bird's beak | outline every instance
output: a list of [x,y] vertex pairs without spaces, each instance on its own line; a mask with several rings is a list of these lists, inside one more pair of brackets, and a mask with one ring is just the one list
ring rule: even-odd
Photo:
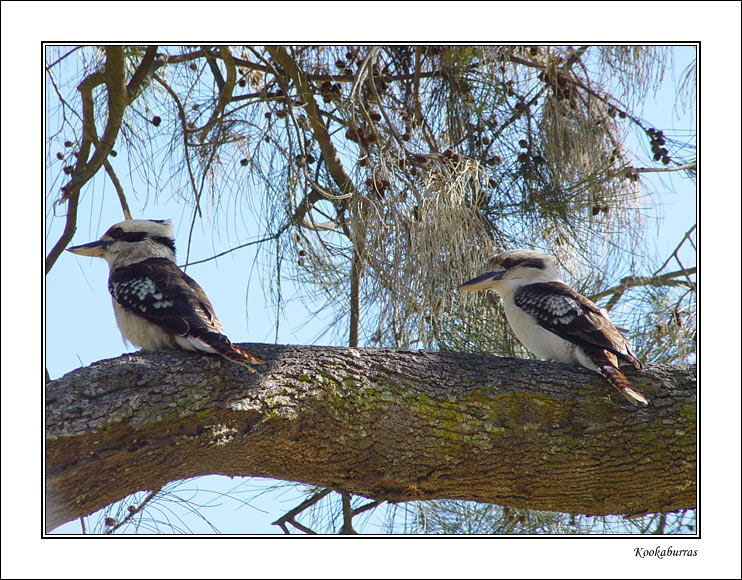
[[104,257],[105,253],[106,241],[98,240],[89,243],[68,248],[67,251],[80,255],[94,257]]
[[462,290],[470,291],[487,289],[493,287],[498,281],[502,279],[502,276],[505,270],[495,271],[487,272],[462,284],[458,288]]

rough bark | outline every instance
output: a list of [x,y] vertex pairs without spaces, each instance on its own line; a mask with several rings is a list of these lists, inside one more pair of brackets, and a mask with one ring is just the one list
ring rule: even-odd
[[381,500],[397,501],[445,498],[474,500],[518,507],[586,514],[635,513],[668,511],[696,506],[696,366],[651,365],[642,375],[627,369],[626,374],[651,401],[647,409],[632,408],[601,376],[571,365],[475,355],[413,351],[249,344],[244,347],[266,362],[255,374],[214,356],[185,353],[140,353],[104,360],[46,384],[46,524],[48,530],[138,491],[155,489],[172,480],[207,474],[262,476],[328,487]]

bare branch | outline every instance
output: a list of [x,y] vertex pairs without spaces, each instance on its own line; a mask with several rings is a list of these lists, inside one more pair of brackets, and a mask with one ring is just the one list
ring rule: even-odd
[[[206,59],[210,69],[211,70],[218,89],[221,93],[225,85],[225,81],[221,71],[215,61],[215,55],[211,54],[208,47],[202,47],[202,52]],[[223,56],[221,50],[219,50],[219,56]]]
[[695,251],[695,246],[691,240],[691,236],[695,231],[697,226],[694,224],[683,236],[681,240],[664,263],[653,273],[656,275],[664,269],[673,257],[680,263],[678,256],[678,252],[687,239],[693,246]]
[[[612,306],[628,288],[643,286],[653,286],[657,287],[666,286],[679,286],[688,287],[694,290],[696,286],[686,277],[696,274],[696,268],[686,269],[657,276],[631,276],[625,277],[620,280],[619,284],[589,297],[591,300],[595,301],[606,296],[615,295],[608,304]],[[686,280],[676,280],[680,276],[685,276]],[[605,307],[610,310],[609,306]]]
[[105,170],[112,182],[117,193],[125,219],[131,221],[132,217],[128,204],[124,190],[113,168],[107,158],[104,162],[104,166]]
[[161,489],[159,488],[150,492],[141,503],[132,509],[129,509],[126,517],[104,531],[105,534],[112,534],[119,529],[127,524],[149,504],[156,498]]
[[341,496],[343,519],[343,524],[339,533],[342,535],[353,535],[357,534],[352,525],[352,521],[354,514],[351,505],[351,498],[350,494],[344,491],[340,491]]
[[290,533],[285,524],[290,523],[296,528],[308,534],[317,534],[315,532],[296,521],[296,517],[302,512],[318,502],[332,491],[331,489],[324,489],[315,493],[296,507],[285,514],[272,524],[281,527],[285,534],[289,534]]
[[272,235],[256,240],[235,246],[227,250],[205,259],[194,261],[189,261],[179,267],[183,268],[207,262],[228,254],[234,251],[247,247],[278,239],[288,226],[285,226],[276,233]]
[[[225,63],[227,72],[227,76],[226,80],[221,80],[220,90],[216,104],[209,119],[202,129],[200,141],[203,143],[211,127],[221,116],[227,104],[230,102],[236,81],[236,71],[229,47],[224,46],[220,46],[219,51],[222,58]],[[217,66],[209,58],[209,63],[214,67],[220,76],[214,78],[221,79],[221,74]]]
[[691,162],[670,167],[631,167],[630,170],[636,173],[659,173],[666,172],[687,171],[696,172],[696,161]]
[[61,56],[53,62],[45,66],[46,71],[49,72],[51,69],[75,52],[84,47],[80,46],[76,46],[71,49],[66,53]]
[[[77,162],[70,181],[62,188],[63,194],[62,201],[68,201],[67,217],[64,232],[47,257],[45,268],[47,274],[72,238],[76,230],[77,208],[80,188],[93,177],[110,153],[116,140],[127,103],[127,97],[124,82],[124,62],[122,46],[106,46],[106,63],[105,72],[91,74],[79,86],[83,107],[83,136]],[[90,144],[97,139],[95,127],[95,113],[92,101],[92,89],[104,81],[106,85],[108,98],[108,117],[106,126],[92,158],[88,161]]]
[[376,500],[367,503],[360,507],[353,510],[353,516],[358,515],[366,511],[374,508],[382,504],[383,501]]
[[324,159],[330,173],[338,188],[343,194],[350,193],[354,195],[359,195],[350,178],[345,171],[322,119],[321,113],[315,101],[304,72],[297,65],[282,46],[267,46],[266,50],[278,65],[282,67],[295,84],[299,98],[305,103],[309,122],[316,137]]
[[156,69],[155,59],[158,47],[157,45],[148,46],[140,63],[126,87],[130,101],[134,100],[140,93],[142,89],[151,79]]
[[164,80],[157,76],[155,78],[166,90],[170,94],[178,109],[178,115],[181,122],[181,126],[183,138],[184,154],[183,154],[191,186],[196,204],[196,209],[199,216],[202,215],[200,204],[200,191],[196,184],[194,175],[191,164],[189,146],[188,136],[192,131],[188,126],[185,110],[176,92]]
[[[83,146],[78,159],[85,165],[75,169],[71,181],[62,188],[66,197],[78,192],[83,185],[95,174],[109,154],[116,140],[127,103],[126,92],[124,82],[124,63],[122,46],[106,46],[107,57],[105,69],[100,80],[96,75],[92,75],[82,83],[80,90],[84,98],[92,99],[92,89],[103,80],[106,85],[108,100],[108,116],[107,123],[99,143],[89,162],[85,156]],[[94,112],[91,107],[87,107],[91,114],[90,116],[84,115],[83,145],[86,140],[93,141],[96,137]]]

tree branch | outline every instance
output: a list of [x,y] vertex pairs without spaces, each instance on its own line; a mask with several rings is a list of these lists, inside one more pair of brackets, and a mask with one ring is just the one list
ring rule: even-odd
[[352,520],[354,515],[351,505],[351,498],[350,494],[344,491],[340,491],[341,496],[343,519],[343,524],[339,533],[342,535],[353,535],[357,534],[352,525]]
[[[589,296],[590,300],[595,301],[607,296],[614,295],[615,299],[610,300],[611,307],[615,304],[627,288],[646,286],[662,287],[663,286],[682,286],[695,290],[695,284],[690,281],[688,277],[696,274],[696,267],[693,268],[667,273],[662,275],[644,276],[628,276],[621,279],[617,285],[613,287]],[[682,275],[685,279],[677,280]]]
[[317,492],[297,506],[272,523],[274,525],[280,526],[286,535],[290,533],[286,525],[287,523],[291,523],[295,527],[308,534],[317,534],[314,531],[304,526],[297,521],[296,518],[299,514],[313,505],[333,491],[330,489],[324,489]]
[[691,162],[670,167],[631,167],[630,171],[637,173],[658,173],[667,172],[688,171],[695,172],[697,168],[696,161]]
[[126,88],[128,97],[130,102],[134,100],[149,83],[158,65],[155,61],[158,45],[150,45],[147,48],[138,67],[132,76]]
[[[358,193],[352,181],[345,170],[329,135],[327,128],[322,121],[322,117],[306,78],[306,74],[282,46],[267,46],[266,50],[277,65],[279,65],[294,82],[298,96],[306,106],[307,116],[329,172],[343,196],[351,195],[357,198]],[[360,281],[363,269],[364,237],[360,235],[355,237],[347,235],[353,242],[353,252],[350,277],[350,301],[349,346],[357,346],[360,321]],[[336,196],[335,199],[343,199]]]
[[298,96],[306,106],[307,116],[330,174],[342,194],[349,194],[358,195],[355,187],[345,170],[329,135],[327,128],[323,123],[321,113],[314,99],[313,93],[309,87],[305,72],[299,68],[296,63],[282,46],[267,46],[266,50],[277,64],[285,70],[287,74],[294,82]]
[[[95,73],[87,77],[78,87],[81,96],[83,116],[83,134],[77,162],[71,179],[62,189],[63,193],[62,200],[68,201],[67,217],[64,232],[46,258],[45,271],[48,274],[59,256],[72,239],[76,230],[77,207],[80,189],[92,178],[109,155],[117,137],[128,100],[124,80],[124,65],[123,50],[121,46],[107,46],[105,71]],[[105,81],[108,98],[108,119],[103,135],[97,145],[92,157],[88,162],[88,157],[91,144],[97,141],[95,126],[95,114],[92,95],[93,88]]]
[[[66,196],[76,193],[98,170],[110,153],[118,134],[125,109],[128,103],[127,93],[124,81],[124,60],[122,46],[106,46],[106,52],[107,56],[105,70],[102,74],[105,81],[108,98],[108,116],[106,126],[93,155],[88,163],[83,160],[84,166],[76,169],[70,182],[62,188]],[[95,122],[94,117],[84,117],[84,132],[83,139],[95,140]],[[92,93],[93,86],[83,88],[82,84],[79,90]]]
[[214,356],[185,353],[138,353],[101,361],[46,384],[46,530],[99,509],[136,491],[156,489],[169,481],[208,474],[269,477],[340,490],[378,500],[401,501],[443,498],[464,499],[544,510],[591,514],[661,512],[696,506],[696,373],[694,365],[653,365],[642,375],[630,369],[625,373],[650,400],[648,409],[633,409],[600,376],[576,366],[488,356],[389,349],[364,349],[250,344],[244,347],[266,362],[255,374]]
[[202,129],[200,141],[203,144],[208,133],[212,126],[222,115],[225,107],[230,102],[236,81],[236,69],[229,48],[225,46],[220,46],[219,51],[226,66],[227,74],[227,78],[225,82],[218,67],[211,59],[207,59],[210,65],[219,89],[219,94],[215,106],[209,119]]
[[103,164],[106,172],[111,180],[117,193],[124,217],[127,220],[131,220],[132,216],[128,204],[124,190],[113,168],[108,160],[106,159]]
[[689,243],[690,243],[695,254],[696,248],[695,244],[691,238],[697,227],[695,223],[683,236],[681,240],[662,265],[655,271],[653,275],[656,275],[663,270],[669,263],[673,257],[684,270],[683,265],[678,255],[680,249],[687,239]]

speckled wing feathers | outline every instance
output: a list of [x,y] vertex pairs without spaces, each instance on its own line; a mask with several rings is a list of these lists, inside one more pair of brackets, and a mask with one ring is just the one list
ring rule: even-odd
[[109,280],[109,290],[118,304],[131,313],[141,316],[146,312],[146,319],[172,334],[187,338],[196,348],[200,342],[227,358],[252,370],[247,363],[262,364],[259,359],[232,344],[224,334],[222,327],[205,292],[195,281],[184,273],[171,261],[165,258],[150,258],[112,271]]
[[515,291],[514,300],[516,305],[535,318],[542,327],[570,342],[586,349],[606,350],[641,370],[642,364],[633,353],[626,339],[596,305],[561,282],[545,282],[525,285]]
[[587,357],[595,364],[599,371],[621,394],[634,405],[647,404],[647,400],[642,393],[635,389],[619,369],[618,364],[619,357],[640,370],[644,367],[631,350],[627,340],[596,305],[561,282],[548,282],[525,285],[516,290],[514,298],[516,305],[535,318],[542,327],[573,344],[580,346]]

